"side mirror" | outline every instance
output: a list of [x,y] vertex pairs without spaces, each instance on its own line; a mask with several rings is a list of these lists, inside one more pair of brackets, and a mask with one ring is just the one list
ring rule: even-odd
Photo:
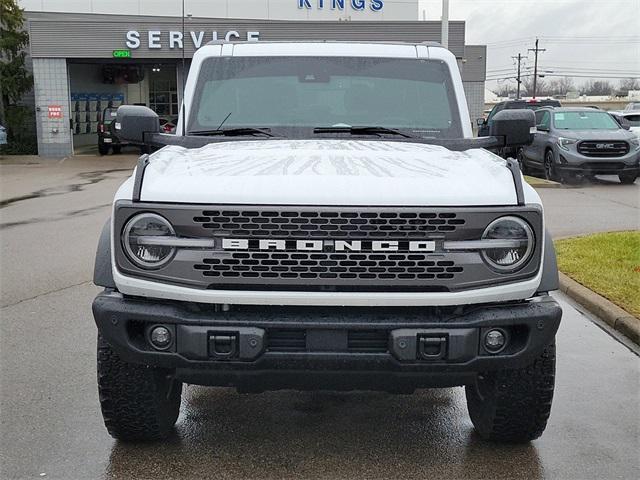
[[120,139],[131,143],[142,144],[146,143],[144,137],[146,133],[160,133],[160,128],[159,117],[154,111],[144,106],[125,105],[118,108],[115,129],[117,134]]
[[485,123],[485,119],[483,118],[478,118],[476,121],[477,126],[479,126],[479,127],[484,125]]
[[543,125],[539,125],[536,127],[538,131],[547,132],[551,131],[550,130],[549,128]]
[[497,137],[504,137],[504,146],[511,147],[529,145],[533,142],[536,124],[535,123],[535,115],[532,110],[522,109],[513,109],[511,110],[504,110],[498,113],[493,117],[491,125],[489,135]]

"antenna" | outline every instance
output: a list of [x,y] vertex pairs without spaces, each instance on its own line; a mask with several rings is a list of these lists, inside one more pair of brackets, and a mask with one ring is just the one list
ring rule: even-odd
[[182,112],[182,137],[186,136],[186,104],[185,100],[186,82],[186,68],[185,51],[186,47],[185,26],[185,0],[182,0],[182,69],[181,80],[182,96],[181,94],[182,102],[181,108]]

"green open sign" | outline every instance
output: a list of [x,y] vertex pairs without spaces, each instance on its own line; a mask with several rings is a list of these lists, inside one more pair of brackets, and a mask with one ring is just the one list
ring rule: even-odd
[[129,50],[114,50],[113,53],[113,57],[116,58],[131,58],[131,51]]

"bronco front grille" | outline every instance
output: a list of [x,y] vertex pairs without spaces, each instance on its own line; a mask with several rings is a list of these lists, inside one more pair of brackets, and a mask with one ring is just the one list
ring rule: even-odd
[[[205,290],[367,292],[451,292],[516,281],[532,277],[538,270],[543,237],[541,211],[533,206],[464,207],[366,206],[311,206],[179,205],[119,202],[114,225],[118,236],[115,244],[118,269],[124,274],[149,280]],[[534,255],[529,263],[512,275],[490,269],[477,250],[452,250],[445,248],[445,243],[479,240],[488,225],[503,215],[516,215],[526,220],[532,227],[536,239]],[[141,211],[158,213],[171,223],[178,237],[203,241],[206,246],[177,248],[170,262],[156,270],[144,270],[131,263],[124,251],[120,236],[128,220]],[[313,249],[298,246],[298,242],[315,242]],[[413,248],[412,243],[426,242],[433,247]],[[264,247],[258,240],[283,242]],[[242,240],[244,244],[225,245],[225,241]]]
[[579,153],[585,156],[592,157],[620,157],[626,155],[629,151],[630,148],[628,143],[624,141],[583,141],[579,143],[577,148]]
[[465,225],[465,220],[455,213],[447,212],[417,212],[365,211],[348,210],[338,211],[308,211],[259,209],[261,210],[206,210],[193,218],[194,222],[206,229],[234,236],[257,238],[355,238],[359,239],[376,238],[391,238],[397,239],[423,237],[428,233],[451,232]]
[[325,280],[451,280],[454,276],[463,272],[464,268],[449,260],[440,260],[425,254],[403,253],[362,253],[354,254],[291,252],[234,252],[227,258],[204,258],[201,263],[195,264],[193,268],[206,277],[254,279]]

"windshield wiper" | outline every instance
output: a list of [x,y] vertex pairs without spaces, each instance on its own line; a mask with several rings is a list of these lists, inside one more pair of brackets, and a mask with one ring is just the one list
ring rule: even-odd
[[199,136],[243,136],[262,135],[270,137],[275,137],[268,128],[248,127],[236,127],[238,128],[233,128],[209,130],[188,131],[188,135]]
[[327,127],[320,127],[314,128],[314,133],[349,133],[353,135],[376,135],[387,134],[401,136],[405,138],[417,138],[422,139],[422,137],[409,134],[402,131],[381,126],[331,126]]

